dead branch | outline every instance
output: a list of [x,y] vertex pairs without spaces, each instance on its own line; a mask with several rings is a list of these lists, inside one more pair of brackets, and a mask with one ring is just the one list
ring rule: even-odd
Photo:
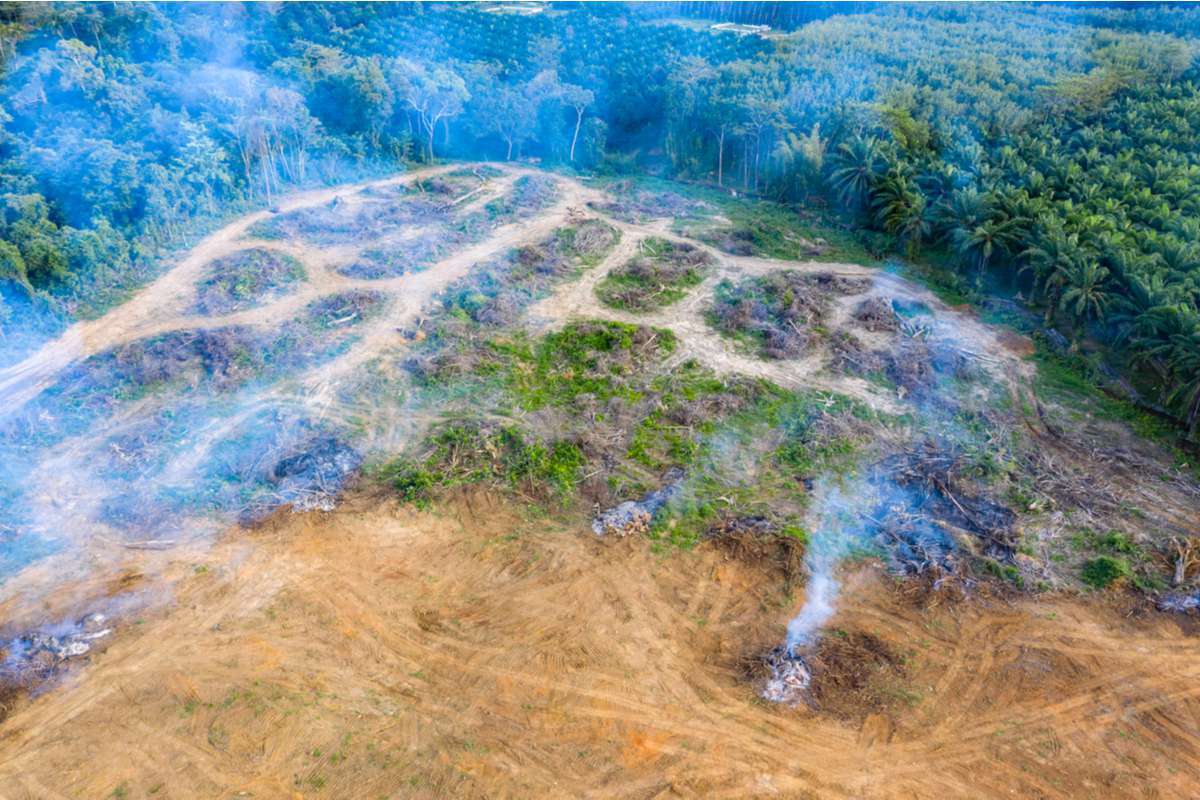
[[1198,552],[1198,543],[1196,537],[1186,536],[1181,537],[1177,536],[1170,539],[1168,545],[1174,564],[1174,569],[1171,586],[1178,587],[1186,580],[1188,571],[1200,561],[1200,552]]

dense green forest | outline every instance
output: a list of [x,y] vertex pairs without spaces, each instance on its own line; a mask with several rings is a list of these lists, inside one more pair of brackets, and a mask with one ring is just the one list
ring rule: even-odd
[[[1117,357],[1144,402],[1175,418],[1195,438],[1200,427],[1200,92],[1196,67],[1200,11],[1185,6],[997,5],[811,7],[797,23],[762,34],[711,29],[728,4],[545,5],[526,14],[488,5],[408,4],[113,4],[0,5],[4,81],[0,96],[0,329],[8,359],[72,319],[111,304],[155,273],[170,252],[234,213],[267,205],[285,189],[395,170],[408,163],[447,158],[532,159],[569,170],[674,177],[815,209],[853,225],[872,254],[948,264],[973,300],[996,291],[1028,301],[1045,327],[1065,332],[1069,352],[1102,350]],[[736,7],[737,21],[755,23],[757,3]]]

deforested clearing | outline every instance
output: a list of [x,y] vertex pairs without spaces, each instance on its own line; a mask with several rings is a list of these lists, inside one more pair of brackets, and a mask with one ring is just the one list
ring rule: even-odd
[[[306,273],[292,290],[312,299],[298,310],[286,294],[264,301],[244,327],[210,327],[185,314],[164,334],[161,320],[121,324],[7,424],[17,453],[46,452],[26,468],[82,500],[70,513],[108,532],[92,540],[60,542],[9,583],[33,588],[48,574],[76,574],[72,599],[9,594],[6,613],[34,632],[48,602],[59,627],[10,641],[7,706],[19,786],[51,782],[86,749],[107,765],[54,784],[87,795],[111,786],[181,786],[201,796],[239,790],[372,793],[400,783],[429,794],[625,792],[660,780],[694,793],[757,791],[766,774],[777,791],[883,796],[977,786],[977,761],[987,759],[990,782],[1017,790],[1090,779],[1092,753],[1117,747],[1132,760],[1191,748],[1176,725],[1129,728],[1076,698],[1114,669],[1123,674],[1117,701],[1182,720],[1192,712],[1183,663],[1195,654],[1183,627],[1130,597],[1088,600],[1053,590],[1104,582],[1155,579],[1153,553],[1187,523],[1198,488],[1118,423],[1098,420],[1067,434],[1072,407],[1034,394],[1033,367],[993,329],[913,285],[862,267],[748,262],[677,239],[668,252],[701,252],[710,269],[696,302],[644,313],[606,308],[587,287],[627,264],[646,233],[616,218],[577,218],[575,201],[600,195],[566,178],[552,178],[568,201],[529,216],[527,229],[492,228],[471,245],[491,259],[448,259],[402,282],[335,280],[339,244],[302,250]],[[813,576],[817,548],[833,548],[840,600],[807,658],[812,681],[798,707],[757,701],[763,662]],[[116,755],[134,746],[128,718],[171,735],[136,744],[161,766],[130,771]],[[1082,726],[1095,732],[1046,771],[1040,759],[1047,742],[1071,740]],[[639,522],[592,529],[590,513],[625,503]],[[1098,534],[1062,533],[1061,508],[1084,508]],[[76,609],[106,609],[105,636],[70,622]],[[55,739],[61,708],[85,703],[72,738]],[[24,508],[31,520],[65,512],[47,498]],[[1113,796],[1148,779],[1112,773]],[[96,552],[103,568],[67,566],[78,552]],[[410,428],[398,441],[391,420],[403,408]],[[1155,469],[1156,504],[1138,500]],[[158,585],[174,586],[169,602],[148,602]],[[1152,778],[1161,787],[1181,779],[1164,768]],[[937,762],[936,778],[903,764]],[[854,501],[831,502],[830,481]],[[114,614],[114,591],[132,610]],[[838,337],[860,341],[852,357]]]
[[0,107],[0,677],[0,795],[18,797],[403,797],[1194,798],[1199,782],[1200,499],[1195,170],[1197,16],[1190,9],[958,6],[432,4],[285,4],[7,7]]

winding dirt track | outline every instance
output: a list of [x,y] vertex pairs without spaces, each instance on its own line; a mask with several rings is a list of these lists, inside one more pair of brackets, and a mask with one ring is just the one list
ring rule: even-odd
[[[1106,609],[1062,598],[920,611],[902,600],[869,568],[849,576],[835,627],[874,633],[909,660],[894,712],[849,723],[761,704],[739,669],[751,648],[777,641],[798,604],[772,575],[707,547],[663,557],[642,541],[599,541],[525,520],[487,496],[476,494],[438,515],[415,515],[372,497],[354,496],[334,514],[280,514],[257,531],[234,530],[211,550],[193,546],[166,553],[109,552],[102,571],[46,602],[52,610],[133,589],[158,598],[140,619],[126,620],[112,645],[57,688],[27,703],[0,725],[0,798],[131,797],[538,797],[1055,798],[1196,797],[1200,790],[1200,645],[1165,617],[1128,621]],[[266,212],[241,219],[209,237],[157,281],[98,321],[81,323],[25,362],[0,373],[0,392],[9,408],[25,403],[75,360],[145,336],[201,325],[277,325],[316,297],[365,285],[388,294],[392,303],[345,354],[289,381],[294,402],[336,414],[337,387],[379,354],[404,345],[396,329],[412,323],[436,292],[483,261],[545,237],[600,193],[560,176],[555,204],[530,219],[504,227],[423,272],[384,281],[348,280],[333,269],[354,252],[246,239],[246,230]],[[605,262],[531,310],[533,324],[558,325],[575,316],[620,319],[670,327],[680,337],[680,353],[716,368],[847,393],[889,411],[897,402],[872,385],[827,374],[820,358],[775,364],[744,354],[706,328],[701,312],[710,288],[722,276],[786,268],[876,276],[871,292],[916,296],[931,305],[965,346],[994,355],[997,375],[1021,375],[1026,367],[999,347],[994,332],[902,281],[864,267],[732,257],[712,250],[720,266],[704,285],[674,306],[650,315],[624,315],[596,304],[594,284],[631,254],[639,239],[663,230],[609,220],[624,236]],[[310,280],[292,296],[225,318],[198,318],[188,313],[196,282],[212,259],[258,244],[285,249],[305,262]],[[422,170],[382,181],[304,193],[279,204],[288,211],[431,174]],[[0,612],[15,619],[24,587],[56,580],[52,566],[40,565],[6,585]],[[482,203],[529,170],[503,168]]]
[[[246,231],[271,215],[267,210],[246,215],[205,238],[173,267],[126,302],[97,319],[77,323],[28,358],[0,372],[0,397],[5,399],[3,413],[22,406],[40,392],[68,365],[121,344],[173,331],[240,325],[267,327],[288,321],[315,299],[351,289],[371,289],[391,296],[391,310],[363,331],[360,341],[343,357],[323,365],[300,381],[323,404],[331,402],[322,389],[397,342],[396,329],[412,322],[438,291],[467,273],[471,267],[523,244],[537,242],[604,193],[557,175],[558,200],[533,218],[499,227],[481,241],[459,251],[426,270],[385,280],[353,279],[339,274],[334,267],[354,260],[358,247],[327,247],[249,238]],[[879,285],[870,291],[917,298],[937,309],[946,326],[971,339],[978,348],[1003,352],[991,331],[967,315],[956,312],[919,287],[860,265],[786,261],[726,254],[704,243],[664,231],[661,225],[633,225],[590,210],[586,215],[601,218],[622,231],[623,241],[597,269],[531,309],[531,317],[558,324],[580,316],[642,322],[674,329],[683,344],[679,358],[694,357],[714,369],[764,377],[788,386],[808,385],[843,392],[890,411],[897,410],[893,401],[861,379],[823,374],[825,363],[818,357],[772,364],[744,354],[705,325],[701,311],[714,284],[723,277],[785,269],[877,278]],[[608,309],[595,300],[594,286],[608,271],[628,259],[639,240],[653,235],[694,245],[712,254],[721,267],[685,300],[654,314],[631,315]],[[211,261],[254,246],[281,250],[303,262],[309,275],[296,291],[269,303],[226,315],[197,316],[190,309],[198,283]],[[279,202],[279,213],[320,206],[336,199],[356,201],[363,191],[414,182],[462,166],[448,165],[414,171],[385,179],[298,193]],[[544,173],[505,165],[487,165],[504,171],[461,211],[501,195],[520,176]],[[862,297],[842,298],[842,317]],[[1006,366],[1025,369],[1016,359]]]

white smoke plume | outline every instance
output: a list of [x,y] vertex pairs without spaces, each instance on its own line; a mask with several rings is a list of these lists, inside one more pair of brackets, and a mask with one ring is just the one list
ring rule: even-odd
[[852,478],[840,483],[835,478],[819,481],[814,490],[814,503],[810,510],[807,527],[810,539],[806,554],[806,565],[810,573],[804,604],[799,612],[788,624],[786,646],[790,655],[797,649],[811,644],[817,633],[834,614],[840,585],[835,573],[839,562],[869,535],[866,520],[861,510],[875,508],[875,489],[864,480]]

